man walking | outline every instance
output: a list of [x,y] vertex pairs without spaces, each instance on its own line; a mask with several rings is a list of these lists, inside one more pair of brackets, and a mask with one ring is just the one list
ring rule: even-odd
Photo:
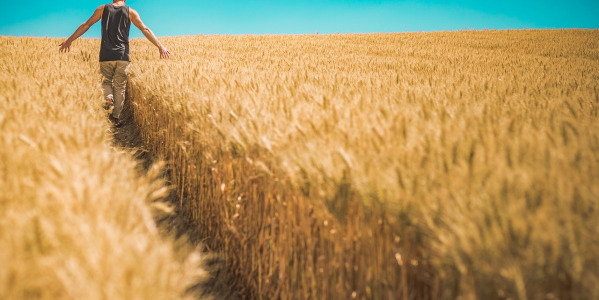
[[105,101],[104,109],[108,109],[114,104],[114,109],[109,118],[115,127],[121,126],[120,115],[122,111],[125,98],[125,91],[130,61],[129,54],[129,34],[131,22],[143,33],[145,37],[157,47],[161,58],[169,58],[170,53],[157,39],[151,30],[143,24],[137,11],[125,5],[126,0],[117,1],[113,0],[113,3],[99,6],[88,20],[79,26],[75,32],[64,42],[60,44],[60,52],[69,52],[71,43],[82,35],[94,24],[101,19],[102,21],[102,37],[100,53],[100,71],[104,78],[102,85]]

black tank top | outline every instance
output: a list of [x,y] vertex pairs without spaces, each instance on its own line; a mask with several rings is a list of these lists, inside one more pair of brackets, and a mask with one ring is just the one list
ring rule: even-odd
[[111,4],[105,4],[102,17],[102,37],[100,53],[100,62],[107,61],[130,61],[129,54],[129,34],[131,21],[129,15],[129,6],[115,6]]

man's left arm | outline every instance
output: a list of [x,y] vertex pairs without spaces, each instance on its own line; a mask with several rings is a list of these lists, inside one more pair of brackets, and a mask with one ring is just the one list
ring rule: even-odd
[[87,21],[80,25],[74,33],[64,42],[59,45],[60,47],[59,52],[66,52],[70,51],[71,43],[85,33],[90,27],[101,19],[103,12],[104,6],[102,5],[97,8],[93,14]]

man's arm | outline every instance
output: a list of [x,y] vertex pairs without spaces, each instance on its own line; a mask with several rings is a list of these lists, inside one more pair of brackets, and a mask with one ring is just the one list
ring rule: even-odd
[[97,8],[93,14],[87,21],[80,25],[74,33],[64,42],[59,45],[60,47],[59,52],[66,52],[70,51],[71,43],[85,33],[90,27],[101,19],[103,12],[104,6],[102,5]]
[[138,12],[131,8],[129,13],[131,22],[143,33],[146,38],[156,46],[159,50],[161,58],[170,58],[170,53],[158,40],[150,29],[142,22]]

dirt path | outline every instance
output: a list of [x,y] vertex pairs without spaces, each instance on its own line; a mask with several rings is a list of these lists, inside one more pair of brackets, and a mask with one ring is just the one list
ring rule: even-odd
[[[209,272],[210,276],[208,280],[204,282],[200,282],[191,287],[188,292],[200,299],[239,299],[236,295],[235,291],[231,290],[227,284],[222,278],[227,276],[220,276],[225,272],[224,268],[225,264],[222,258],[212,253],[201,244],[202,238],[200,233],[196,226],[187,222],[182,213],[178,201],[172,192],[166,200],[175,208],[175,213],[164,217],[156,217],[156,221],[159,229],[163,235],[170,236],[175,236],[177,240],[176,245],[177,251],[189,251],[200,248],[205,256],[203,268]],[[113,128],[114,140],[114,145],[120,148],[134,152],[134,156],[138,160],[140,168],[140,172],[146,172],[155,159],[152,154],[144,149],[143,142],[133,119],[130,107],[127,104],[122,114],[123,125],[119,128]],[[171,182],[166,171],[165,178],[169,185]]]

